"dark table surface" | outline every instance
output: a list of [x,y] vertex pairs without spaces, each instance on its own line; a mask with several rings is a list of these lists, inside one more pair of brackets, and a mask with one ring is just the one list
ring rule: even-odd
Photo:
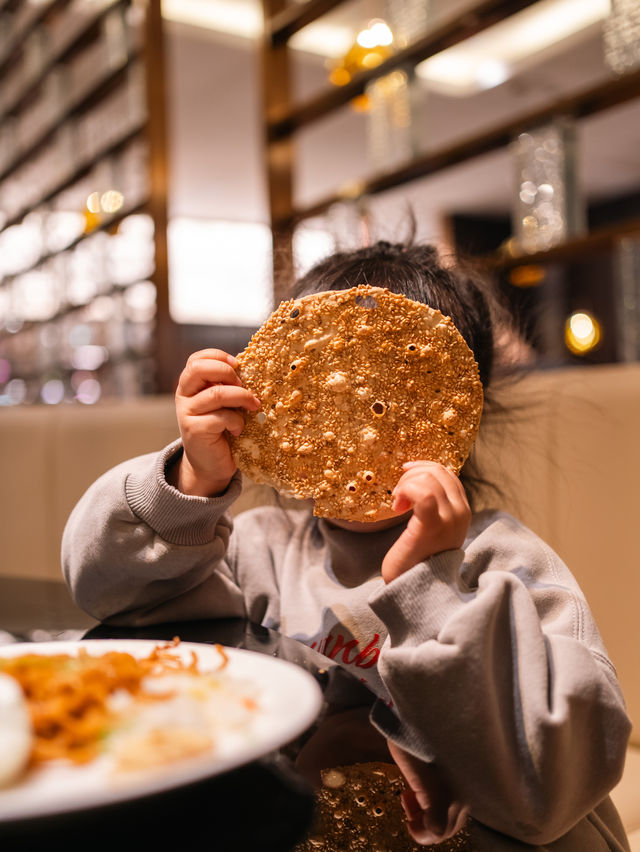
[[[313,769],[301,771],[297,759],[301,746],[313,736],[313,728],[293,744],[241,768],[179,789],[90,810],[0,823],[0,848],[5,850],[93,848],[201,850],[260,850],[264,852],[292,849],[307,834],[313,814]],[[76,608],[62,582],[0,577],[0,645],[16,642],[75,640],[98,638],[130,638],[169,640],[178,635],[183,641],[220,644],[287,659],[306,669],[316,680],[325,694],[324,717],[331,700],[333,708],[336,695],[350,695],[346,702],[353,706],[355,695],[369,695],[359,683],[312,649],[270,630],[241,619],[213,620],[166,624],[142,628],[117,628],[101,625]],[[330,737],[332,760],[336,760],[335,738]],[[370,699],[363,696],[363,706]]]

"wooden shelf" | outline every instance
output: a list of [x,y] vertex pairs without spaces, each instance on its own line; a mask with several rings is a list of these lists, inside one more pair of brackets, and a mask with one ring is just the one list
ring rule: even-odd
[[[35,272],[57,257],[74,251],[81,243],[97,233],[111,230],[127,217],[145,211],[154,221],[153,251],[154,272],[150,277],[155,286],[157,310],[153,338],[149,344],[149,352],[128,351],[111,357],[99,373],[124,360],[155,361],[158,377],[158,327],[167,328],[168,284],[166,241],[166,196],[167,176],[164,95],[163,35],[160,0],[147,0],[143,19],[132,23],[124,14],[134,0],[115,0],[94,13],[90,20],[72,21],[78,27],[44,62],[34,78],[24,82],[20,91],[14,94],[3,116],[12,116],[19,122],[26,109],[37,108],[36,100],[51,74],[95,44],[106,47],[102,34],[103,22],[112,14],[123,14],[122,61],[102,71],[100,78],[91,83],[86,79],[87,88],[65,103],[44,128],[37,131],[25,147],[0,172],[0,183],[25,175],[22,169],[59,142],[61,129],[72,131],[76,118],[95,114],[112,94],[128,95],[129,74],[139,66],[144,73],[145,89],[140,109],[116,114],[107,126],[107,132],[91,155],[80,161],[76,152],[64,174],[45,175],[40,196],[5,221],[0,232],[19,225],[30,211],[47,205],[82,180],[95,169],[138,139],[145,145],[147,166],[145,194],[116,213],[105,218],[91,231],[79,234],[71,242],[57,250],[44,253],[28,268],[0,280],[0,293],[23,275]],[[19,366],[33,356],[38,336],[31,333],[44,325],[59,326],[69,316],[91,305],[69,304],[66,279],[61,285],[59,309],[44,321],[24,321],[18,310],[17,319],[24,323],[16,332],[0,331],[1,352],[13,362],[12,377],[35,381],[44,380],[42,373],[28,374]],[[23,43],[46,26],[48,14],[64,15],[70,0],[54,0],[37,12],[18,33],[0,61],[0,87],[12,63],[21,60]],[[114,285],[99,293],[96,298],[120,293],[137,281]],[[162,338],[163,358],[170,360],[172,341],[165,331]],[[72,30],[62,19],[60,32],[63,38]],[[4,5],[9,14],[21,7]],[[158,382],[155,392],[168,390]],[[145,377],[141,386],[148,387],[145,367]]]
[[[287,39],[313,19],[348,2],[309,2],[298,10],[283,7],[284,0],[262,0],[268,30],[262,46],[264,153],[273,244],[275,299],[287,298],[294,278],[293,234],[300,222],[325,214],[334,204],[351,202],[395,189],[499,150],[506,150],[518,135],[564,117],[581,120],[634,100],[640,96],[640,69],[618,78],[612,74],[607,79],[562,97],[552,94],[545,106],[515,114],[433,149],[419,153],[400,166],[372,174],[335,188],[325,196],[307,204],[296,202],[295,169],[296,135],[309,125],[335,113],[364,92],[370,82],[396,69],[412,71],[417,64],[534,4],[515,0],[480,0],[465,14],[432,27],[425,35],[375,68],[361,72],[342,88],[328,88],[300,103],[292,98],[292,70]],[[502,254],[477,259],[490,272],[501,274],[516,266],[531,265],[569,264],[588,258],[610,251],[626,238],[640,238],[640,220],[634,211],[633,217],[568,240],[546,251],[514,256]],[[609,304],[606,309],[612,316],[616,307]],[[596,289],[592,283],[584,291],[594,293]]]
[[512,269],[519,266],[534,265],[542,265],[560,262],[569,262],[578,260],[616,245],[626,237],[632,238],[636,237],[640,238],[640,218],[597,229],[585,235],[568,239],[561,244],[546,250],[527,254],[490,256],[484,258],[480,261],[485,267],[496,271]]
[[[19,32],[17,37],[13,44],[7,49],[4,56],[0,58],[0,77],[4,74],[8,67],[12,62],[21,52],[24,41],[40,27],[48,15],[55,10],[60,9],[69,4],[70,0],[52,0],[54,1],[44,6],[37,12],[34,15],[25,28]],[[7,6],[10,4],[6,3],[3,5]]]
[[71,251],[94,234],[110,230],[126,218],[146,211],[148,207],[148,200],[144,200],[124,208],[119,212],[106,218],[91,230],[80,235],[59,250],[42,255],[34,264],[16,273],[0,278],[0,288],[6,286],[18,278],[35,271],[40,267],[60,254]]
[[[113,11],[130,5],[130,0],[116,0],[102,9],[52,55],[47,60],[38,74],[17,97],[15,102],[5,111],[5,115],[17,112],[41,85],[53,68],[57,65],[66,61],[89,42],[105,18]],[[31,23],[27,30],[21,34],[18,42],[9,50],[6,58],[0,61],[0,77],[4,74],[7,68],[19,53],[26,38],[40,27],[50,12],[60,9],[69,4],[69,0],[56,0],[43,9]]]
[[398,169],[375,176],[343,190],[339,190],[309,206],[293,209],[289,216],[275,221],[278,227],[290,226],[304,220],[321,214],[334,204],[386,191],[508,146],[516,135],[546,123],[558,116],[586,117],[634,99],[640,96],[640,70],[623,77],[612,79],[572,95],[561,98],[546,106],[521,115],[500,125],[414,159]]
[[289,6],[277,13],[265,22],[265,36],[274,46],[285,42],[297,32],[324,15],[343,4],[344,0],[308,0],[301,6]]
[[63,178],[36,201],[6,221],[0,233],[5,230],[21,222],[30,211],[53,200],[58,195],[88,174],[98,162],[116,153],[142,134],[146,126],[146,121],[139,121],[118,138],[112,141],[103,147],[90,159],[76,168],[68,175]]
[[[147,352],[140,352],[130,349],[126,349],[117,355],[109,357],[95,372],[99,375],[107,369],[111,369],[115,366],[125,363],[138,363],[142,361],[148,362],[151,358],[151,353]],[[21,374],[20,378],[26,382],[37,380],[45,373],[52,378],[57,374],[64,376],[69,376],[74,373],[78,372],[77,368],[65,364],[59,360],[53,360],[45,371],[37,371],[25,372]],[[87,306],[79,306],[78,310],[82,307]]]
[[[25,321],[18,333],[29,331],[47,325],[57,322],[74,313],[85,310],[90,306],[90,302],[83,304],[67,304],[51,316],[40,320],[31,320]],[[123,292],[137,282],[131,282],[126,284],[113,284],[106,289],[100,292],[96,298],[108,297],[116,295]],[[0,330],[0,342],[8,340],[15,337],[15,333],[8,332],[5,330]]]
[[[534,4],[538,0],[484,0],[469,13],[460,18],[447,21],[373,69],[361,72],[347,85],[330,89],[302,104],[287,108],[281,111],[267,110],[266,120],[268,142],[276,142],[291,135],[302,128],[343,106],[362,93],[369,82],[402,67],[412,67],[431,56],[484,30],[508,16]],[[333,6],[341,5],[335,2]]]
[[126,75],[133,64],[140,59],[140,55],[137,51],[130,56],[125,65],[110,71],[98,81],[74,103],[68,105],[52,123],[48,126],[23,150],[18,154],[10,164],[0,171],[0,182],[30,159],[44,147],[52,134],[58,130],[66,123],[95,105],[119,84]]

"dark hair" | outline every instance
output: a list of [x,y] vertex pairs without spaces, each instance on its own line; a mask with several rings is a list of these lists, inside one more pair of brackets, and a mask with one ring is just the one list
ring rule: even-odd
[[479,367],[480,378],[485,389],[489,386],[493,372],[495,347],[492,309],[486,287],[483,282],[455,267],[446,267],[440,263],[436,249],[429,245],[393,243],[380,241],[372,245],[350,251],[341,251],[319,262],[298,281],[294,289],[293,298],[316,292],[346,289],[362,284],[383,287],[438,310],[450,318],[474,354]]
[[[477,362],[485,396],[483,419],[493,404],[489,391],[497,362],[498,331],[503,329],[505,321],[504,310],[489,282],[476,272],[460,263],[442,263],[435,247],[426,244],[379,241],[371,245],[347,251],[339,251],[316,264],[297,281],[292,294],[294,298],[325,291],[347,289],[362,284],[387,288],[438,310],[450,318],[474,354]],[[464,466],[461,477],[471,501],[483,489],[489,489],[500,495],[500,489],[477,471],[473,456]]]

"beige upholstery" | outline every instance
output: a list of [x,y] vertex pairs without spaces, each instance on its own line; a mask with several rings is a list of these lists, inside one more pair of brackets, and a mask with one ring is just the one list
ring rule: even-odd
[[[614,795],[633,843],[640,852],[640,676],[637,659],[640,646],[640,570],[638,552],[640,465],[640,364],[624,366],[596,367],[535,374],[502,393],[508,402],[522,406],[518,414],[496,429],[489,428],[477,451],[491,478],[510,482],[505,505],[544,538],[567,562],[586,594],[620,678],[635,727],[625,775]],[[99,404],[94,407],[29,407],[0,410],[0,434],[3,462],[0,507],[2,542],[0,572],[12,575],[59,578],[59,544],[66,517],[83,490],[103,471],[130,456],[160,448],[178,435],[172,399],[168,397]],[[236,512],[264,497],[256,488],[244,494]]]
[[94,408],[81,406],[43,406],[0,409],[0,440],[2,448],[2,477],[0,487],[0,516],[2,520],[2,542],[0,572],[11,575],[60,579],[60,541],[66,518],[77,500],[89,484],[107,469],[128,457],[160,448],[179,435],[172,400],[168,398],[144,398],[136,401],[102,404]]

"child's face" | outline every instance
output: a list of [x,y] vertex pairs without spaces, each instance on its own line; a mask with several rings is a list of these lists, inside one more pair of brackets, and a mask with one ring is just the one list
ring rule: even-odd
[[[367,523],[355,521],[349,521],[341,519],[326,518],[327,523],[335,527],[359,533],[375,532],[393,527],[402,523],[406,523],[411,515],[411,511],[408,512],[392,513],[387,517],[381,520]],[[299,502],[312,510],[314,503],[313,498],[299,498]]]
[[335,519],[327,519],[327,523],[335,527],[358,533],[370,533],[388,529],[394,526],[407,522],[411,514],[410,510],[409,512],[395,513],[393,515],[381,520],[368,523]]

